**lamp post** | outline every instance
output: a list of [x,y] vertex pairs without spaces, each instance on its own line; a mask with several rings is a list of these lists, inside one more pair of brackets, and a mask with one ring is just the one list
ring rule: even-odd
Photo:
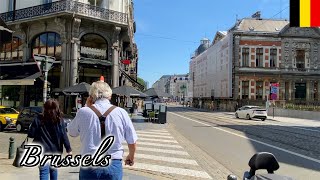
[[38,66],[40,70],[43,74],[44,76],[43,93],[43,102],[45,103],[47,99],[47,95],[48,85],[47,87],[48,82],[47,77],[48,79],[48,72],[51,68],[53,63],[55,60],[55,58],[54,57],[42,55],[34,54],[33,57],[35,61],[36,61]]

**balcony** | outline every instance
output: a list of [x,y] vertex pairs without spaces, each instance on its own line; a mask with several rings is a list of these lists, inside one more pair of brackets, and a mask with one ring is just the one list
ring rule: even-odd
[[54,2],[40,5],[26,8],[0,14],[0,17],[6,22],[10,22],[29,19],[46,16],[57,14],[65,13],[76,14],[83,16],[94,18],[126,25],[128,24],[128,18],[127,14],[107,9],[102,8],[88,4],[83,3],[72,0],[61,0]]

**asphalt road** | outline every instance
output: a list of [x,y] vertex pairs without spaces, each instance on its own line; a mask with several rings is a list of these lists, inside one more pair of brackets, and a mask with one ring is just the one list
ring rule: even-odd
[[274,154],[278,160],[280,165],[280,169],[276,173],[292,177],[296,179],[319,179],[320,175],[320,128],[300,125],[294,125],[287,123],[267,120],[264,122],[256,120],[245,120],[236,118],[227,113],[200,112],[195,110],[178,107],[169,107],[168,122],[174,124],[178,132],[184,136],[239,177],[242,177],[244,172],[249,169],[248,162],[252,155],[258,152],[270,152]]

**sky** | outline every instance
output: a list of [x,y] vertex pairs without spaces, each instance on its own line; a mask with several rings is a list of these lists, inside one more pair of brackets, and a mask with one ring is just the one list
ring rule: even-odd
[[149,82],[149,87],[163,75],[184,74],[189,73],[189,63],[191,55],[199,45],[202,38],[207,37],[211,42],[218,30],[227,30],[233,26],[236,21],[236,17],[241,18],[249,17],[257,11],[261,11],[262,18],[288,19],[289,15],[289,0],[226,0],[222,1],[218,0],[134,0],[134,16],[137,26],[137,30],[134,37],[138,47],[138,76]]

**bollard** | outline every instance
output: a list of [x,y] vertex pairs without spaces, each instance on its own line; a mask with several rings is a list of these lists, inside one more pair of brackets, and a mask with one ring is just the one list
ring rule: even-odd
[[9,159],[13,159],[14,157],[14,137],[10,137],[9,140]]

